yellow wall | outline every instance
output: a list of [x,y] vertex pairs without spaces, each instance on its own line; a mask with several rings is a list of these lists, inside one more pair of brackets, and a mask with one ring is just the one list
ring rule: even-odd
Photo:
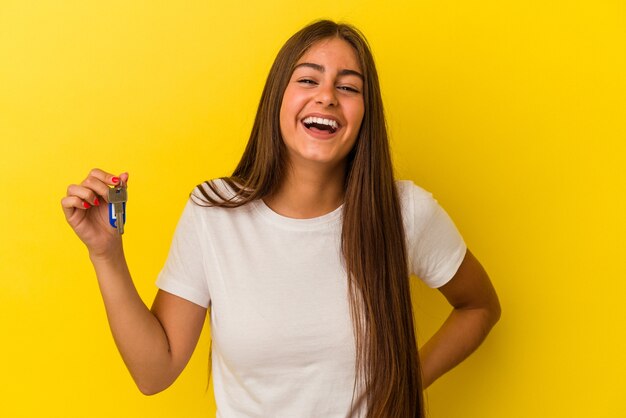
[[[130,266],[141,295],[150,303],[177,219],[190,189],[199,181],[229,173],[243,149],[266,75],[276,52],[290,34],[317,17],[345,19],[359,26],[369,38],[378,63],[399,177],[412,179],[433,192],[455,220],[471,248],[490,272],[503,304],[503,318],[482,349],[427,391],[432,418],[625,417],[626,329],[622,302],[626,293],[625,257],[626,10],[624,1],[386,1],[277,2],[57,1],[2,0],[0,4],[0,179],[2,186],[0,260],[0,357],[2,365],[0,416],[14,417],[212,417],[212,392],[205,392],[209,335],[205,332],[189,367],[171,389],[152,398],[143,397],[134,387],[109,334],[97,286],[84,248],[66,225],[59,204],[68,183],[80,181],[92,166],[132,173],[125,242]],[[422,340],[444,319],[447,309],[438,293],[416,286]]]

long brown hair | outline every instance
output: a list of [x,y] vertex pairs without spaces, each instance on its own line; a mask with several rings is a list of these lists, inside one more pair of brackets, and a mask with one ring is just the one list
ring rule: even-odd
[[[348,275],[349,295],[356,345],[356,372],[354,392],[361,395],[353,403],[352,414],[364,403],[368,418],[424,417],[420,367],[414,327],[402,215],[394,179],[383,107],[375,64],[365,37],[353,26],[322,20],[305,27],[290,38],[279,52],[268,75],[249,140],[241,160],[231,176],[223,179],[236,194],[228,198],[210,181],[196,188],[203,194],[200,204],[234,207],[271,195],[280,185],[287,167],[286,150],[281,136],[279,116],[283,95],[296,63],[311,46],[322,40],[335,37],[346,40],[354,49],[364,75],[363,95],[365,111],[357,140],[348,157],[345,182],[345,198],[343,207],[342,250]],[[218,198],[203,187],[208,187]]]

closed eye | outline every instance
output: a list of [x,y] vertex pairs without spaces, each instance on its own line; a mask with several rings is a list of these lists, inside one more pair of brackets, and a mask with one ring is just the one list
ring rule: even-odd
[[301,79],[296,81],[298,82],[298,83],[311,85],[315,85],[318,83],[314,80],[310,79]]

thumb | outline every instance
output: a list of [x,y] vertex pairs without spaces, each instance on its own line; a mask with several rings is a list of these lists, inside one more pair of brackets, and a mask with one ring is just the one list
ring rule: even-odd
[[129,174],[126,172],[125,172],[121,174],[120,173],[119,177],[123,183],[127,185],[129,177]]

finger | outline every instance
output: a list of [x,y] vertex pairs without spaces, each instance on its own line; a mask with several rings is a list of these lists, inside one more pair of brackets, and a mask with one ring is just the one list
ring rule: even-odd
[[[108,185],[117,185],[120,180],[120,176],[114,175],[97,168],[93,168],[90,172],[88,177],[94,177],[99,180]],[[129,175],[125,172],[126,176]]]
[[121,174],[120,173],[119,177],[124,184],[127,185],[129,177],[129,174],[126,172],[125,172]]
[[[103,198],[99,200],[101,204],[102,203],[107,201],[108,197],[108,193],[110,188],[109,185],[94,176],[89,176],[79,185],[92,191],[96,199],[99,196]],[[86,199],[90,204],[96,205],[97,200],[95,201]]]
[[85,202],[78,196],[65,196],[61,201],[61,205],[65,216],[67,220],[74,214],[77,209],[85,210],[86,208],[84,205]]
[[84,202],[88,204],[89,206],[82,205],[86,208],[93,206],[99,206],[101,202],[98,195],[91,187],[87,187],[82,184],[80,185],[72,185],[68,186],[67,193],[67,197],[74,196],[80,198]]

